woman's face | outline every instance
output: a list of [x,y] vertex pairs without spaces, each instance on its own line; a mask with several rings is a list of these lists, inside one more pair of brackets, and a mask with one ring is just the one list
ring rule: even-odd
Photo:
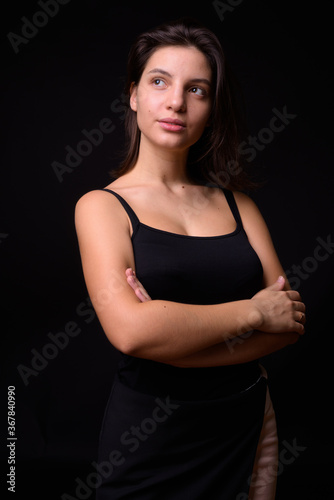
[[168,46],[156,50],[149,59],[137,86],[133,86],[130,101],[131,108],[137,112],[137,121],[141,134],[141,144],[145,143],[155,147],[178,151],[185,151],[200,138],[208,122],[211,112],[212,97],[211,93],[212,77],[211,69],[205,55],[194,47]]

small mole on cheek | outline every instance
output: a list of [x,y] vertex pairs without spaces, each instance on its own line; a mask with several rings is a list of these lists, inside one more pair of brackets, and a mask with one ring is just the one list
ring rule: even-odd
[[184,188],[184,186],[181,187]]

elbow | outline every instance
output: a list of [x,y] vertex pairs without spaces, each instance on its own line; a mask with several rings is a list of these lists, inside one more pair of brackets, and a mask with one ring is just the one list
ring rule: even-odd
[[114,329],[103,329],[110,343],[121,353],[126,355],[133,356],[136,349],[133,341],[131,336],[127,334],[124,330],[118,330],[116,335]]
[[141,357],[138,355],[140,350],[139,347],[132,337],[128,335],[124,335],[123,337],[118,340],[118,346],[115,346],[121,353],[130,356],[137,357]]
[[139,332],[135,328],[128,324],[118,324],[116,327],[115,325],[111,328],[105,328],[104,331],[107,337],[110,342],[117,350],[123,354],[130,356],[138,356],[141,350],[141,346],[139,340],[141,337]]
[[114,311],[112,319],[110,315],[103,318],[104,323],[101,322],[102,327],[108,339],[115,348],[123,354],[135,357],[147,357],[151,352],[151,348],[155,346],[156,340],[156,328],[154,328],[150,315],[142,314],[142,308],[129,310],[120,307],[116,312]]
[[150,342],[148,338],[143,336],[136,328],[133,332],[126,329],[118,332],[117,337],[108,335],[109,340],[115,348],[123,354],[134,357],[139,358],[149,359],[157,361],[164,361],[165,357],[158,345],[152,341]]

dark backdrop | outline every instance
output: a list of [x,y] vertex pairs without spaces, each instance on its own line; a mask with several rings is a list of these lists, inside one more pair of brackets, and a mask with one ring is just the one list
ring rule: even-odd
[[[334,268],[332,106],[332,47],[330,2],[311,3],[283,0],[231,0],[223,2],[115,2],[96,0],[42,1],[12,1],[2,24],[2,138],[0,251],[3,295],[4,348],[2,352],[3,378],[1,400],[6,404],[7,386],[16,386],[16,498],[94,498],[94,467],[99,429],[119,356],[106,339],[87,297],[73,223],[74,205],[84,192],[109,184],[109,170],[119,162],[124,114],[122,90],[127,54],[135,34],[169,19],[189,15],[201,20],[219,36],[245,96],[251,138],[243,148],[250,165],[256,167],[265,186],[252,194],[267,222],[281,260],[294,288],[300,291],[308,309],[307,334],[299,343],[267,358],[264,363],[269,372],[272,396],[276,409],[281,449],[277,499],[331,499],[334,493],[331,478],[332,437],[330,431],[332,305]],[[10,449],[4,445],[2,483],[9,468],[7,460]],[[7,438],[7,423],[3,417],[2,437]]]

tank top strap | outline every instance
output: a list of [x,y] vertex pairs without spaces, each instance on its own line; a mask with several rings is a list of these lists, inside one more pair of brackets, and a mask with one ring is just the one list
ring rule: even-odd
[[136,214],[129,204],[128,204],[124,198],[117,193],[109,189],[105,188],[100,190],[106,191],[114,195],[119,201],[122,205],[130,219],[132,227],[133,232],[133,236],[137,230],[138,227],[140,222]]
[[233,193],[229,190],[225,188],[222,188],[230,208],[235,219],[238,225],[239,224],[242,228],[242,222],[240,214]]

